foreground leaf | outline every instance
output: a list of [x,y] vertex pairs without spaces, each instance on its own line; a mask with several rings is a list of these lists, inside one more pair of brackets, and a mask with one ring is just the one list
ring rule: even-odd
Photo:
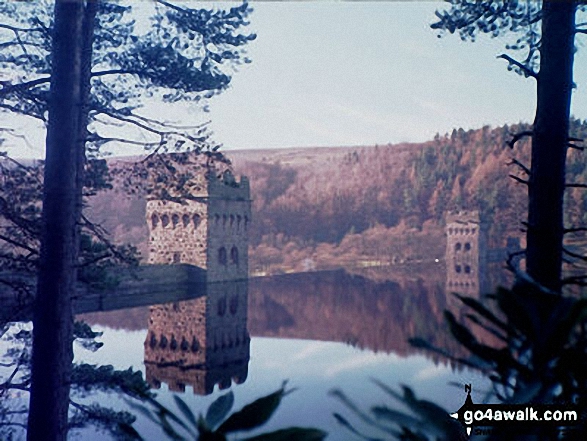
[[234,401],[234,395],[232,391],[219,397],[210,405],[208,409],[205,417],[205,421],[208,427],[212,430],[222,421],[223,421],[228,414],[232,408]]
[[278,407],[285,393],[285,383],[280,389],[245,406],[240,410],[231,415],[216,431],[220,433],[225,433],[243,430],[250,430],[263,424],[268,420]]

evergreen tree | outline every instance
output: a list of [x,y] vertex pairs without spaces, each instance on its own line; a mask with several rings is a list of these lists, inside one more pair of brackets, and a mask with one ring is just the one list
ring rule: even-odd
[[[11,82],[4,82],[0,90],[0,109],[38,120],[47,127],[46,162],[43,184],[43,211],[40,240],[41,248],[34,321],[33,355],[28,440],[66,440],[72,354],[72,297],[75,292],[86,150],[94,154],[106,143],[113,141],[143,145],[154,150],[182,147],[198,151],[210,146],[205,128],[201,126],[182,127],[146,117],[139,112],[146,96],[166,102],[205,100],[228,87],[230,76],[221,69],[223,65],[233,66],[242,60],[242,46],[256,37],[239,33],[249,11],[247,4],[225,10],[193,9],[159,0],[151,28],[145,33],[136,33],[134,20],[130,17],[131,7],[99,1],[76,1],[58,0],[53,7],[49,2],[5,2],[0,5],[1,40],[0,69]],[[152,137],[146,141],[130,136],[105,136],[104,131],[113,123],[130,126]]]
[[574,39],[576,32],[585,33],[585,30],[575,28],[575,17],[579,2],[546,0],[541,2],[496,0],[481,2],[470,0],[452,0],[449,10],[437,11],[438,21],[431,27],[452,33],[458,32],[463,40],[474,40],[477,34],[484,33],[494,37],[510,32],[518,36],[514,44],[508,45],[508,49],[525,51],[526,55],[522,62],[506,54],[499,56],[509,62],[508,68],[528,77],[534,78],[537,83],[537,110],[532,130],[515,134],[511,144],[525,136],[532,136],[532,158],[530,167],[525,168],[529,175],[527,180],[529,200],[527,232],[526,268],[529,275],[540,284],[555,291],[560,291],[563,250],[563,198],[565,187],[565,166],[567,149],[570,143],[569,132],[570,101],[573,84],[572,71],[574,56]]

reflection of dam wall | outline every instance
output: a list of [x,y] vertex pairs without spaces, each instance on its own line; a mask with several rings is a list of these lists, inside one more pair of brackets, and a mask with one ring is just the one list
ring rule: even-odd
[[247,376],[250,338],[247,329],[247,281],[209,284],[205,295],[195,299],[150,307],[148,331],[144,346],[145,350],[146,380],[153,387],[158,388],[162,382],[167,383],[170,389],[176,391],[184,391],[186,385],[192,386],[195,393],[202,394],[210,394],[217,383],[222,388],[229,387],[233,381],[238,384],[244,382]]

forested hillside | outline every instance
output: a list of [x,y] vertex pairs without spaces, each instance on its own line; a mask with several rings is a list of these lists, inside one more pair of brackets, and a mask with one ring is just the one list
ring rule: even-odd
[[[489,246],[503,246],[507,236],[521,236],[526,208],[526,186],[507,175],[512,174],[522,180],[526,178],[523,169],[511,160],[529,165],[529,138],[520,139],[513,149],[508,146],[513,134],[527,130],[528,126],[522,124],[494,128],[487,127],[468,131],[457,129],[426,143],[355,147],[309,148],[228,152],[236,173],[248,176],[251,182],[254,217],[251,232],[251,269],[259,273],[394,263],[442,258],[444,253],[443,223],[446,211],[458,209],[478,209],[489,226]],[[91,203],[91,210],[103,219],[117,238],[141,244],[146,240],[143,201],[124,198],[119,190],[116,197],[106,194],[97,196]],[[567,225],[577,226],[587,222],[587,190],[576,187],[569,189],[566,203]],[[571,148],[568,162],[569,182],[587,182],[587,173],[584,153]],[[574,120],[572,124],[574,137],[587,136],[587,123]],[[123,210],[129,213],[115,219]]]

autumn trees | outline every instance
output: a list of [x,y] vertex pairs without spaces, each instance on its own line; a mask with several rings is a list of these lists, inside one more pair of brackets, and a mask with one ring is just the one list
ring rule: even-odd
[[570,106],[573,84],[573,66],[575,33],[584,31],[575,28],[575,15],[580,2],[546,0],[542,2],[508,1],[492,1],[482,2],[454,0],[448,10],[437,12],[438,21],[431,28],[453,33],[458,32],[463,40],[474,40],[477,34],[485,33],[494,37],[508,33],[517,34],[518,38],[507,49],[526,51],[522,62],[505,53],[499,56],[509,62],[508,68],[535,80],[537,85],[537,103],[535,120],[531,131],[513,134],[512,145],[524,136],[532,136],[532,154],[531,165],[520,164],[527,176],[529,203],[527,230],[526,268],[529,276],[545,287],[558,292],[562,287],[561,270],[563,259],[563,237],[565,230],[563,223],[563,199],[565,188],[565,169],[567,148],[572,145],[569,133]]

